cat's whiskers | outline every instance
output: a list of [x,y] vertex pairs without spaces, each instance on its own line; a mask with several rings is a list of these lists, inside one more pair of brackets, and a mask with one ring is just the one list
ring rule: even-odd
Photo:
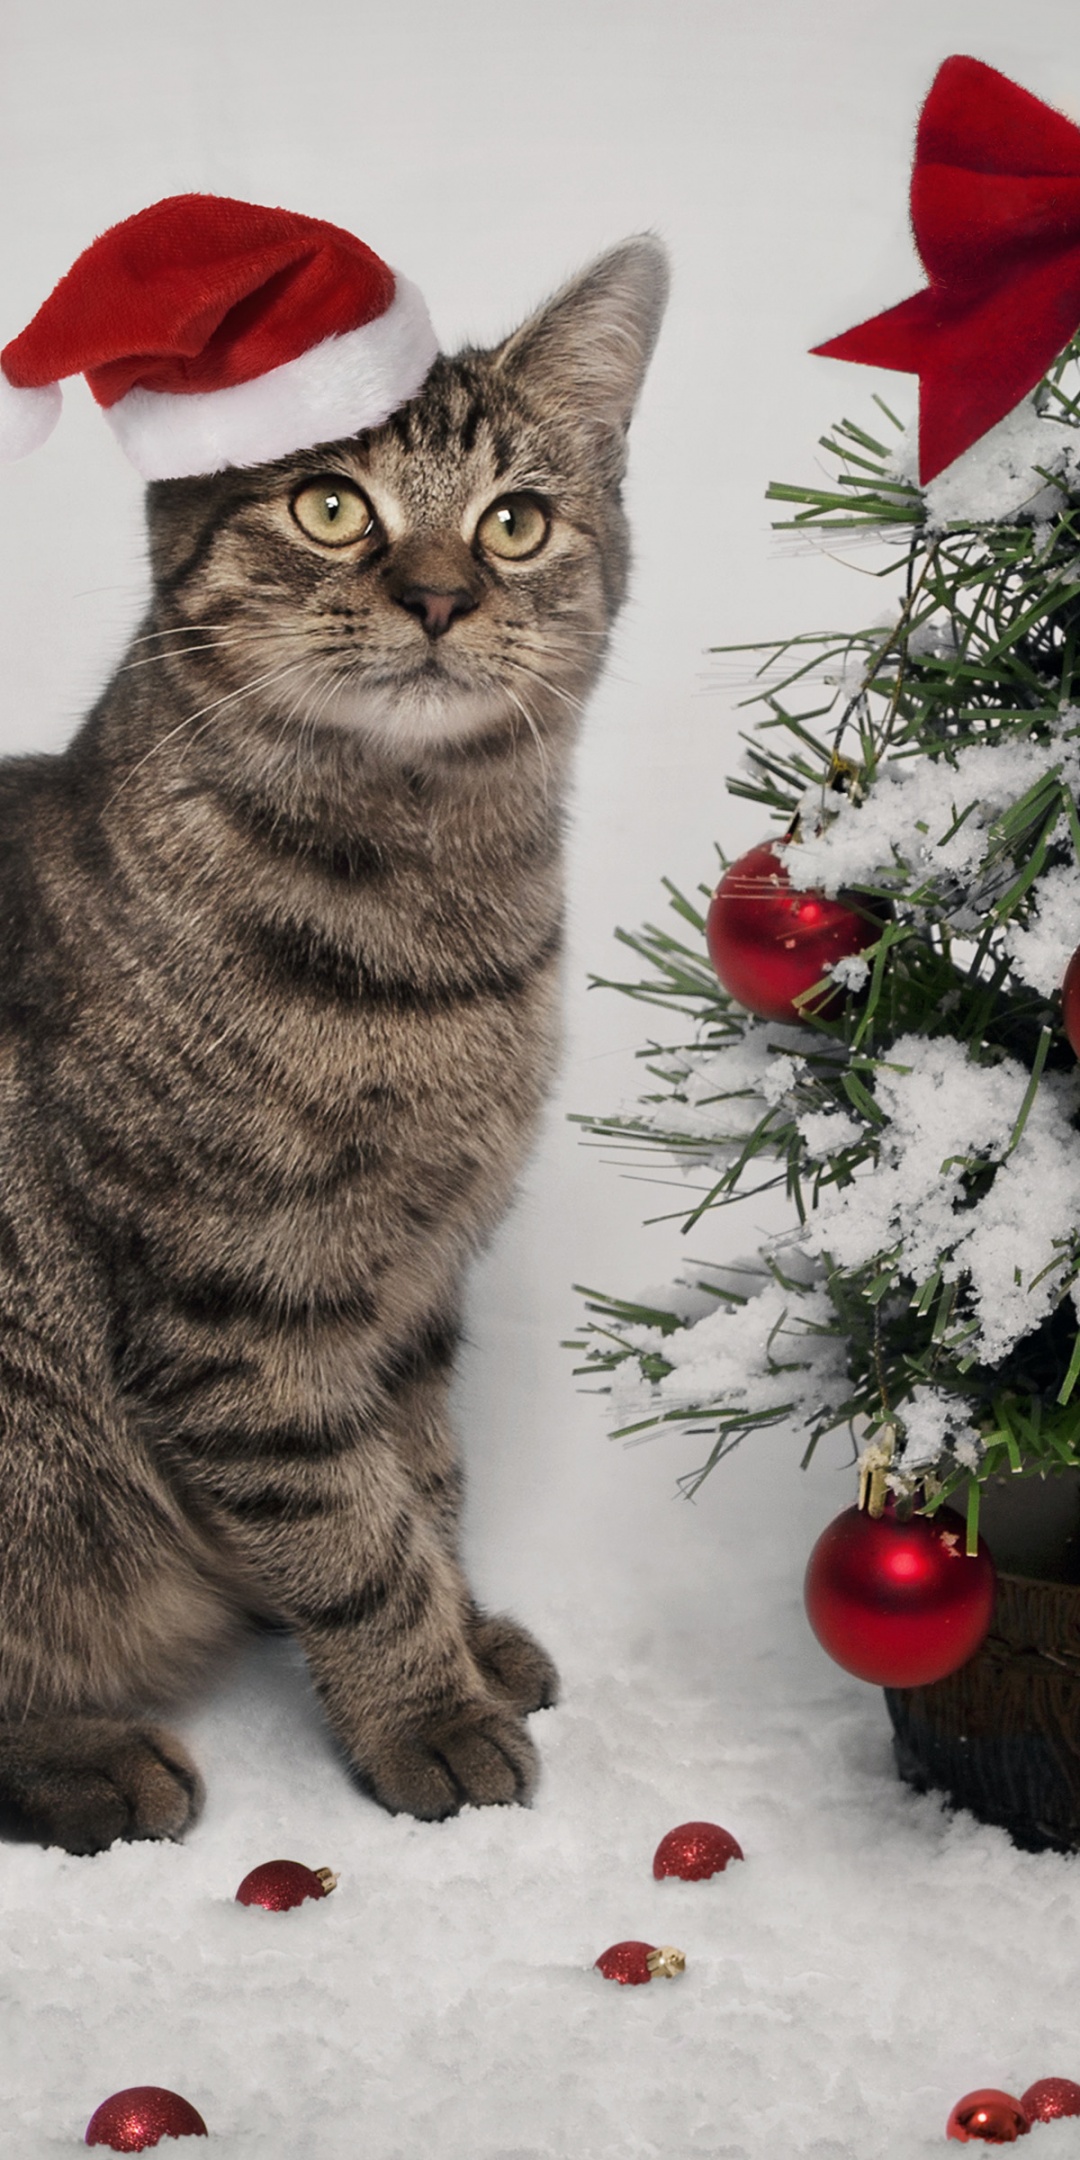
[[297,771],[302,770],[301,751],[306,741],[314,748],[317,729],[324,713],[338,689],[340,680],[336,672],[327,670],[323,695],[316,709],[303,715],[301,728],[297,731],[296,750]]
[[[275,783],[282,783],[287,769],[293,768],[301,772],[300,748],[305,736],[306,717],[303,706],[308,684],[304,683],[298,686],[288,704],[284,706],[269,758],[272,762]],[[275,826],[284,821],[284,806],[282,803],[273,821]],[[291,734],[292,758],[286,763],[287,745]]]
[[[221,624],[200,621],[144,634],[130,641],[131,646],[166,638],[199,638],[208,642],[206,649],[228,649],[248,643],[291,643],[310,642],[313,632],[312,626],[306,623],[294,624],[274,622],[266,629],[249,617],[234,616],[229,622]],[[188,644],[174,644],[147,658],[151,661],[172,656],[182,659],[204,647]],[[145,657],[136,662],[125,663],[121,670],[148,663]]]
[[562,657],[569,658],[580,671],[583,655],[583,647],[591,636],[602,650],[610,637],[607,630],[591,632],[561,625],[546,625],[541,638],[504,631],[499,649],[510,659],[522,653],[528,656],[526,664],[544,660],[558,662]]
[[196,622],[165,627],[135,636],[129,640],[129,645],[133,646],[163,638],[197,634],[205,635],[218,631],[235,629],[235,617],[226,623]]
[[550,772],[546,748],[534,717],[529,711],[522,697],[511,686],[503,684],[502,688],[514,711],[520,714],[535,743],[545,810],[549,812],[551,803]]
[[[287,707],[275,743],[275,753],[279,751],[288,729],[293,728],[293,765],[299,777],[304,773],[303,752],[307,744],[314,748],[316,729],[323,711],[338,686],[336,674],[324,672],[325,689],[316,712],[312,713],[307,706],[309,683],[301,684]],[[315,688],[320,687],[316,677]]]
[[553,682],[540,670],[505,653],[502,657],[502,664],[515,669],[539,683],[544,690],[564,703],[572,714],[577,717],[584,711],[585,700],[562,688]]
[[[524,652],[534,662],[543,659],[556,661],[564,657],[569,658],[580,670],[587,634],[571,630],[568,635],[560,637],[557,627],[547,626],[541,639],[510,635],[503,638],[503,649],[511,656]],[[608,640],[608,632],[595,632],[595,642],[602,650]]]
[[[292,756],[288,766],[302,776],[304,769],[304,755],[308,748],[314,749],[316,730],[325,708],[340,686],[340,676],[336,671],[326,668],[319,670],[313,667],[282,709],[278,728],[268,755],[274,766],[275,779],[284,780],[286,767],[283,750],[290,732],[292,736]],[[312,688],[323,691],[314,713],[308,708]]]
[[192,646],[176,647],[133,661],[123,663],[117,672],[121,674],[159,664],[171,658],[186,660],[190,657],[201,653],[225,651],[233,649],[244,640],[238,638],[213,640]]
[[[584,609],[570,604],[564,604],[557,613],[546,619],[543,625],[543,636],[545,644],[556,641],[561,632],[569,631],[574,648],[584,639],[602,643],[612,635],[610,625],[592,623]],[[518,618],[504,624],[505,633],[511,638],[531,635],[531,626]]]
[[210,716],[192,739],[196,739],[221,718],[221,708],[303,668],[305,660],[294,660],[253,679],[186,717],[157,741],[129,770],[108,799],[104,807],[106,812],[111,809],[131,780],[173,740],[205,715]]

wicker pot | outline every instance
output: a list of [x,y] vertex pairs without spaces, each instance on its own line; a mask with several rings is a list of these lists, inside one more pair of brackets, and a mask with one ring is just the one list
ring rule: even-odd
[[939,1789],[954,1805],[971,1810],[980,1820],[1004,1827],[1021,1849],[1080,1850],[1080,1585],[1001,1574],[992,1632],[981,1650],[962,1669],[928,1687],[885,1691],[900,1776],[918,1790]]

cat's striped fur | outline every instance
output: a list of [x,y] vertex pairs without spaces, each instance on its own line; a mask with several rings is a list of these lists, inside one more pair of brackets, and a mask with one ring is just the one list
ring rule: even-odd
[[[84,1852],[125,1836],[178,1835],[199,1808],[199,1774],[158,1718],[258,1613],[296,1630],[343,1757],[383,1803],[424,1816],[527,1795],[535,1770],[523,1714],[554,1699],[554,1668],[522,1628],[476,1609],[455,1554],[458,1467],[445,1413],[465,1263],[503,1210],[552,1071],[560,926],[560,827],[568,751],[626,582],[627,542],[619,494],[625,431],[663,307],[663,255],[647,238],[605,257],[499,349],[439,360],[421,394],[378,432],[264,467],[149,489],[153,607],[123,666],[66,752],[0,767],[0,1807],[34,1834]],[[374,523],[358,547],[328,547],[301,530],[291,508],[305,482],[327,476],[363,489]],[[526,561],[493,559],[476,538],[486,508],[520,490],[548,507],[547,541]]]

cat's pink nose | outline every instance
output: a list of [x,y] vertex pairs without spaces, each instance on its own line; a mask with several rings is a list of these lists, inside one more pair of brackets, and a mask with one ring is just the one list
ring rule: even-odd
[[445,591],[418,585],[408,585],[394,595],[397,603],[420,620],[427,635],[433,640],[444,635],[456,618],[473,611],[477,605],[477,599],[463,587]]

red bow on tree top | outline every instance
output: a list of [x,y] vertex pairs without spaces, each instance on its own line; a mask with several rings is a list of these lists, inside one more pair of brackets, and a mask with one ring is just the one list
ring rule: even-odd
[[823,345],[814,352],[920,375],[920,479],[926,484],[1030,393],[1080,325],[1080,128],[989,66],[959,54],[946,60],[937,73],[920,116],[911,184],[911,224],[930,287]]

